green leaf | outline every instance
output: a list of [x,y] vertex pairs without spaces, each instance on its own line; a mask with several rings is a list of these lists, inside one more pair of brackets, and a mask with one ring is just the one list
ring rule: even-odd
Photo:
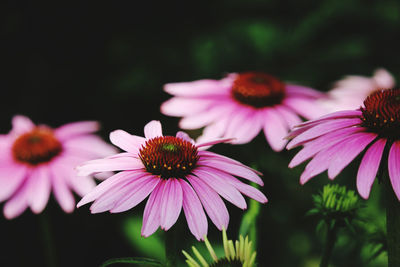
[[120,263],[135,264],[139,266],[162,266],[164,265],[160,262],[156,260],[147,258],[133,257],[127,257],[125,258],[118,258],[110,259],[105,262],[101,265],[101,267],[105,267],[113,264]]

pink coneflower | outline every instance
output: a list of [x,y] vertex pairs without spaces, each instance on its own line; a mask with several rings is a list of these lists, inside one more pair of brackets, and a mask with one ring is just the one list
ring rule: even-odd
[[202,147],[228,141],[220,140],[209,143],[197,144],[185,133],[179,132],[175,136],[163,136],[160,121],[152,121],[144,127],[145,138],[133,135],[121,130],[116,130],[109,135],[112,143],[126,151],[104,159],[92,160],[78,167],[79,173],[85,175],[107,171],[121,171],[100,184],[78,203],[78,207],[90,202],[94,201],[90,208],[92,213],[97,213],[107,211],[114,213],[126,211],[137,205],[150,195],[145,207],[142,228],[142,235],[146,237],[155,232],[160,225],[162,229],[167,230],[176,222],[183,206],[184,213],[190,230],[197,239],[202,239],[207,233],[207,220],[203,208],[218,229],[227,228],[229,220],[228,211],[220,196],[242,209],[246,209],[246,203],[241,193],[263,203],[267,202],[266,197],[257,189],[238,180],[235,176],[241,177],[263,186],[262,181],[255,171],[235,160],[207,151],[199,151]]
[[375,91],[385,89],[389,89],[395,87],[395,82],[393,76],[389,72],[384,69],[377,69],[371,78],[362,76],[348,76],[336,83],[333,89],[328,92],[328,97],[317,101],[331,112],[343,110],[351,110],[356,109],[363,105],[363,102],[366,97]]
[[291,127],[301,122],[300,116],[311,119],[327,113],[314,101],[320,98],[323,94],[310,88],[297,85],[284,83],[271,75],[259,72],[231,73],[221,80],[202,80],[190,82],[165,84],[164,91],[176,96],[162,104],[161,112],[170,116],[183,117],[179,126],[184,129],[194,129],[205,127],[202,135],[197,141],[203,142],[217,137],[228,138],[235,138],[234,143],[241,144],[249,142],[263,129],[267,140],[273,150],[280,151],[285,147],[286,142],[284,138]]
[[18,216],[29,206],[34,213],[40,213],[45,208],[52,190],[57,201],[65,212],[70,212],[74,211],[75,201],[71,189],[82,196],[95,187],[95,183],[91,177],[77,177],[74,168],[79,163],[101,156],[106,156],[115,152],[114,148],[104,142],[98,137],[90,133],[97,131],[99,126],[97,122],[89,121],[70,123],[55,129],[42,125],[35,126],[29,118],[22,116],[15,116],[12,120],[12,129],[8,135],[0,135],[0,201],[7,201],[4,207],[4,216],[9,219]]
[[305,146],[290,162],[289,167],[294,167],[311,158],[300,178],[300,183],[303,184],[315,176],[328,169],[328,178],[333,179],[352,161],[361,153],[365,151],[358,170],[357,179],[357,188],[360,195],[364,198],[368,198],[386,146],[388,150],[388,172],[393,189],[400,200],[400,89],[389,89],[377,91],[366,98],[363,106],[359,110],[347,111],[339,111],[299,125],[288,137],[293,138],[286,147],[290,149],[300,145]]

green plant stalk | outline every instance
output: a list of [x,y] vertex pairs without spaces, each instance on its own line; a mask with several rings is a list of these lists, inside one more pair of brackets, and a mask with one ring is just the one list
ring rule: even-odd
[[387,176],[386,176],[384,181],[385,185],[386,205],[386,215],[387,239],[388,261],[388,267],[395,267],[400,266],[400,203],[395,195],[390,182]]
[[52,235],[52,232],[50,220],[46,211],[43,211],[39,216],[38,214],[40,226],[42,234],[41,235],[43,239],[44,245],[43,243],[45,257],[46,261],[46,265],[49,267],[53,267],[57,266],[57,262],[56,258],[54,242]]
[[176,267],[177,265],[177,237],[178,239],[177,231],[177,227],[172,227],[172,228],[165,232],[165,247],[166,263],[166,267]]
[[330,227],[330,223],[327,223],[328,226],[327,235],[326,241],[323,253],[320,264],[320,267],[328,267],[329,265],[329,263],[333,250],[337,237],[337,233],[338,229],[335,222],[334,227]]

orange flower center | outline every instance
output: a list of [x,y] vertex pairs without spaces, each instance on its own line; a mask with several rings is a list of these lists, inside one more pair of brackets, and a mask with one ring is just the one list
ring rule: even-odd
[[49,129],[39,127],[33,128],[33,130],[18,137],[14,142],[12,149],[13,156],[16,161],[30,165],[37,165],[43,163],[49,162],[62,151],[62,146],[60,142],[56,139],[52,131]]
[[394,139],[400,139],[400,89],[388,89],[386,90],[379,90],[375,92],[370,95],[365,99],[364,104],[365,108],[361,107],[362,115],[362,126],[367,128],[371,131],[380,134],[382,137]]
[[239,73],[233,83],[232,90],[231,92],[234,99],[243,104],[252,106],[256,108],[260,108],[268,106],[272,106],[281,103],[285,95],[285,87],[284,83],[272,76],[268,74],[259,72],[246,72],[244,73]]
[[149,140],[142,146],[139,152],[139,155],[148,172],[159,176],[164,179],[173,178],[183,178],[193,170],[198,160],[197,148],[191,143],[183,139],[171,136],[163,136],[161,137],[156,137]]

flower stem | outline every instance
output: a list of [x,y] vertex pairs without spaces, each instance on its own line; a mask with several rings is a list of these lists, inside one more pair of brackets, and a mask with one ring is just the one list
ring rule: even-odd
[[386,216],[387,238],[388,260],[388,266],[391,267],[400,266],[400,203],[394,193],[389,179],[385,179],[384,184],[385,182],[386,194]]
[[324,250],[321,260],[320,265],[320,267],[328,267],[331,256],[333,251],[334,245],[336,241],[338,227],[337,229],[336,223],[332,228],[330,223],[328,223],[328,229],[325,247]]
[[38,215],[40,222],[41,231],[44,244],[43,243],[45,257],[46,261],[46,265],[49,267],[53,267],[57,266],[57,264],[55,252],[54,240],[52,236],[52,233],[51,224],[47,213],[45,211]]
[[172,227],[172,228],[165,232],[165,245],[166,263],[166,267],[176,267],[177,265],[177,237],[178,239],[177,232],[177,227]]

